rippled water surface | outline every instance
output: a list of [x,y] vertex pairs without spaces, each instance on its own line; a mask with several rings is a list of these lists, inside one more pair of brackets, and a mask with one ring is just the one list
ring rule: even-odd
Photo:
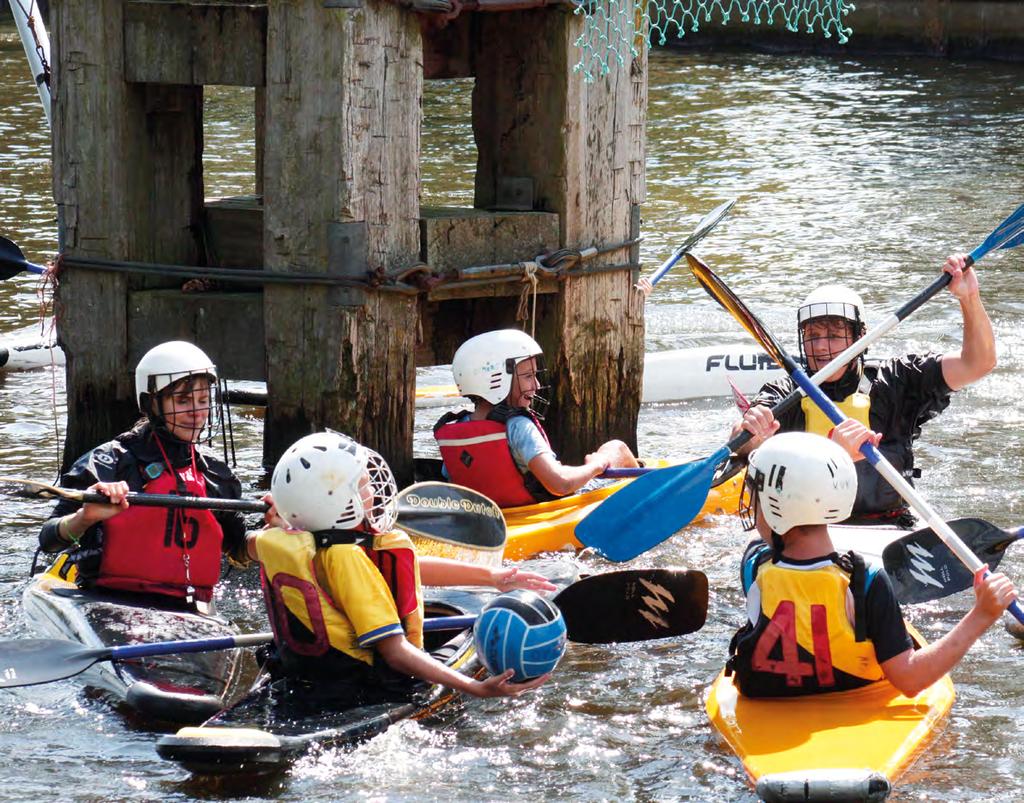
[[[730,196],[740,199],[730,217],[702,246],[701,253],[781,338],[793,342],[793,306],[818,281],[846,281],[861,290],[875,321],[930,283],[947,252],[973,249],[1024,197],[1024,67],[909,59],[852,60],[659,52],[651,57],[649,145],[643,255],[648,266],[660,262],[708,210]],[[735,567],[743,539],[731,517],[679,535],[639,560],[644,565],[685,565],[707,571],[712,591],[708,626],[679,641],[617,646],[571,646],[555,678],[537,694],[511,701],[473,702],[441,722],[403,724],[358,749],[317,754],[271,784],[224,788],[198,783],[154,754],[154,732],[123,719],[71,681],[0,694],[0,800],[335,800],[349,797],[478,800],[636,799],[752,800],[738,764],[715,739],[703,715],[702,696],[723,661],[728,636],[741,619]],[[920,448],[924,493],[947,516],[979,515],[1005,526],[1023,523],[1020,387],[1024,375],[1022,251],[990,255],[980,266],[984,297],[998,333],[1000,365],[990,377],[958,395],[947,413],[929,426]],[[902,780],[894,800],[1020,800],[1024,795],[1020,734],[1024,725],[1024,651],[997,626],[955,671],[959,699],[945,733]],[[0,28],[0,232],[17,241],[33,261],[43,261],[55,251],[55,213],[50,192],[49,137],[13,28]],[[0,475],[53,477],[64,410],[61,373],[0,374]],[[470,204],[475,156],[469,124],[470,82],[431,84],[424,106],[424,203]],[[662,281],[647,307],[648,351],[743,340],[744,334],[709,301],[682,270]],[[251,92],[211,89],[207,99],[207,195],[252,193]],[[723,399],[643,408],[638,441],[646,452],[672,458],[705,455],[725,440],[733,413]],[[5,638],[28,636],[19,601],[45,506],[6,496],[0,571],[0,630]],[[955,302],[943,294],[876,348],[878,354],[959,347],[959,315]],[[6,341],[39,337],[37,281],[24,274],[0,284],[0,336]],[[262,608],[253,579],[234,574],[222,610],[255,629],[261,627]],[[259,477],[261,419],[236,420],[240,475],[250,491]],[[945,633],[969,605],[967,595],[911,610],[911,617],[929,638]],[[420,415],[418,445],[425,453],[434,412]],[[1024,581],[1020,547],[1003,564],[1011,575]],[[588,569],[603,568],[598,559],[582,558]]]

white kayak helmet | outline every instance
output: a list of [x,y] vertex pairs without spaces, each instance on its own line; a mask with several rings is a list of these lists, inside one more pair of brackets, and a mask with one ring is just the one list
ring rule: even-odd
[[455,353],[452,366],[455,381],[462,396],[479,397],[492,404],[499,404],[510,394],[516,364],[532,357],[540,357],[544,354],[538,343],[524,332],[514,329],[504,329],[484,333],[473,337],[463,343]]
[[[809,363],[803,328],[812,321],[823,318],[835,318],[848,321],[851,325],[851,342],[863,336],[866,330],[863,301],[858,293],[844,285],[831,284],[821,286],[810,292],[798,309],[797,322],[797,336],[800,356],[805,365]],[[859,372],[863,369],[864,351],[850,365]],[[837,356],[837,352],[830,355]]]
[[840,318],[850,321],[854,326],[855,337],[862,336],[865,329],[863,301],[858,293],[844,285],[830,284],[821,286],[810,292],[798,309],[798,335],[802,332],[803,326],[813,320],[826,317]]
[[835,523],[848,519],[852,511],[857,491],[857,476],[853,461],[844,449],[830,440],[819,435],[801,432],[789,432],[772,436],[750,454],[740,504],[740,515],[746,530],[753,530],[758,508],[773,532],[783,535],[796,526]]
[[271,491],[278,513],[292,528],[313,532],[335,529],[353,529],[365,521],[372,532],[386,532],[393,528],[397,513],[397,487],[391,471],[385,460],[375,451],[338,432],[329,430],[309,435],[294,443],[278,461],[271,478]]
[[152,348],[141,358],[135,369],[135,382],[136,400],[140,411],[149,415],[148,401],[152,396],[182,379],[192,376],[208,376],[213,386],[217,380],[217,369],[211,359],[199,348],[193,344],[185,341],[168,341]]

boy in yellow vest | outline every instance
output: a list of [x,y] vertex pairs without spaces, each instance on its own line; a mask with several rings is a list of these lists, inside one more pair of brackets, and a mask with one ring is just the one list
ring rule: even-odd
[[515,568],[497,569],[438,558],[418,556],[409,537],[395,526],[397,489],[389,467],[379,454],[334,431],[309,435],[293,445],[280,459],[272,477],[266,530],[248,535],[249,554],[260,562],[265,598],[283,674],[327,686],[342,682],[352,687],[404,688],[417,678],[478,697],[513,696],[542,685],[548,675],[520,684],[511,683],[512,671],[477,681],[448,668],[423,650],[423,600],[420,585],[488,585],[503,591],[520,588],[546,592],[556,588],[542,576]]
[[837,556],[827,526],[847,518],[856,497],[857,477],[851,457],[865,440],[878,438],[859,423],[849,420],[835,430],[836,443],[811,433],[784,433],[771,438],[750,455],[739,511],[746,530],[756,529],[761,539],[748,545],[741,564],[742,585],[747,598],[747,621],[731,642],[729,665],[743,694],[753,697],[802,695],[852,689],[885,679],[906,696],[914,696],[948,673],[1016,597],[1016,589],[1006,576],[998,572],[975,580],[975,606],[942,638],[915,651],[885,569],[869,567],[854,551]]

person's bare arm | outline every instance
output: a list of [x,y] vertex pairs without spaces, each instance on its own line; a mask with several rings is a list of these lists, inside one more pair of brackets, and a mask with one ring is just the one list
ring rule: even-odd
[[609,457],[598,452],[588,455],[582,466],[568,466],[563,464],[551,453],[538,454],[528,462],[529,471],[544,485],[549,492],[557,496],[564,496],[576,491],[590,480],[604,472],[610,465]]
[[943,637],[919,650],[909,649],[881,664],[885,677],[899,690],[910,698],[934,683],[951,670],[963,657],[979,637],[997,620],[1016,597],[1016,590],[1011,581],[1002,573],[995,573],[975,583],[976,601],[971,610]]
[[442,684],[463,693],[478,697],[516,696],[540,686],[549,678],[550,674],[522,683],[514,683],[510,680],[515,672],[509,670],[501,675],[492,676],[480,681],[456,672],[413,645],[403,635],[394,635],[381,640],[373,645],[383,660],[396,672],[416,677],[429,682]]
[[974,268],[965,269],[965,255],[953,255],[946,260],[943,270],[953,276],[948,289],[959,301],[963,318],[963,336],[961,350],[943,355],[941,359],[943,378],[950,389],[956,391],[987,375],[995,367],[997,359],[994,334],[989,317],[981,300],[977,275]]
[[421,580],[424,585],[438,586],[463,585],[493,587],[503,592],[518,588],[539,591],[554,591],[557,587],[540,574],[523,570],[515,566],[507,568],[495,568],[467,563],[461,561],[430,556],[419,556],[419,562]]

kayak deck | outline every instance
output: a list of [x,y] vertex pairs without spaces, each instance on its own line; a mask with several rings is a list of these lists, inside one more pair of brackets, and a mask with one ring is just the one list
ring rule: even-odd
[[[948,675],[913,698],[907,698],[885,681],[852,691],[792,698],[754,699],[739,695],[731,679],[722,674],[712,683],[706,702],[706,711],[713,726],[740,760],[763,800],[882,800],[887,796],[891,785],[939,732],[956,696]],[[919,634],[907,625],[916,642],[924,644]]]
[[[542,552],[581,549],[582,545],[574,535],[575,526],[604,500],[633,480],[625,479],[594,490],[532,505],[504,509],[508,535],[504,555],[506,559],[520,560]],[[708,515],[735,512],[742,484],[742,473],[711,489],[704,505],[695,522]],[[669,463],[659,460],[656,467],[665,467]]]
[[[83,590],[49,571],[34,578],[23,594],[24,610],[30,626],[47,636],[75,641],[93,649],[143,642],[234,636],[240,632],[223,619],[179,607],[158,608],[152,594],[141,598],[113,592]],[[200,722],[225,706],[256,672],[256,663],[249,650],[225,650],[200,653],[176,654],[128,660],[98,662],[81,675],[87,686],[98,689],[115,703],[147,719],[178,724]]]
[[[460,697],[456,692],[437,684],[420,683],[404,694],[376,694],[372,691],[335,684],[331,698],[318,698],[303,681],[262,677],[244,698],[197,727],[181,728],[176,734],[163,736],[157,743],[157,754],[199,775],[238,775],[267,774],[282,771],[316,744],[321,747],[346,747],[373,737],[400,720],[425,718]],[[439,641],[430,654],[454,670],[472,676],[480,670],[470,629],[454,635],[427,634],[427,638]],[[442,602],[428,603],[427,615],[477,614],[486,598],[455,591]]]

